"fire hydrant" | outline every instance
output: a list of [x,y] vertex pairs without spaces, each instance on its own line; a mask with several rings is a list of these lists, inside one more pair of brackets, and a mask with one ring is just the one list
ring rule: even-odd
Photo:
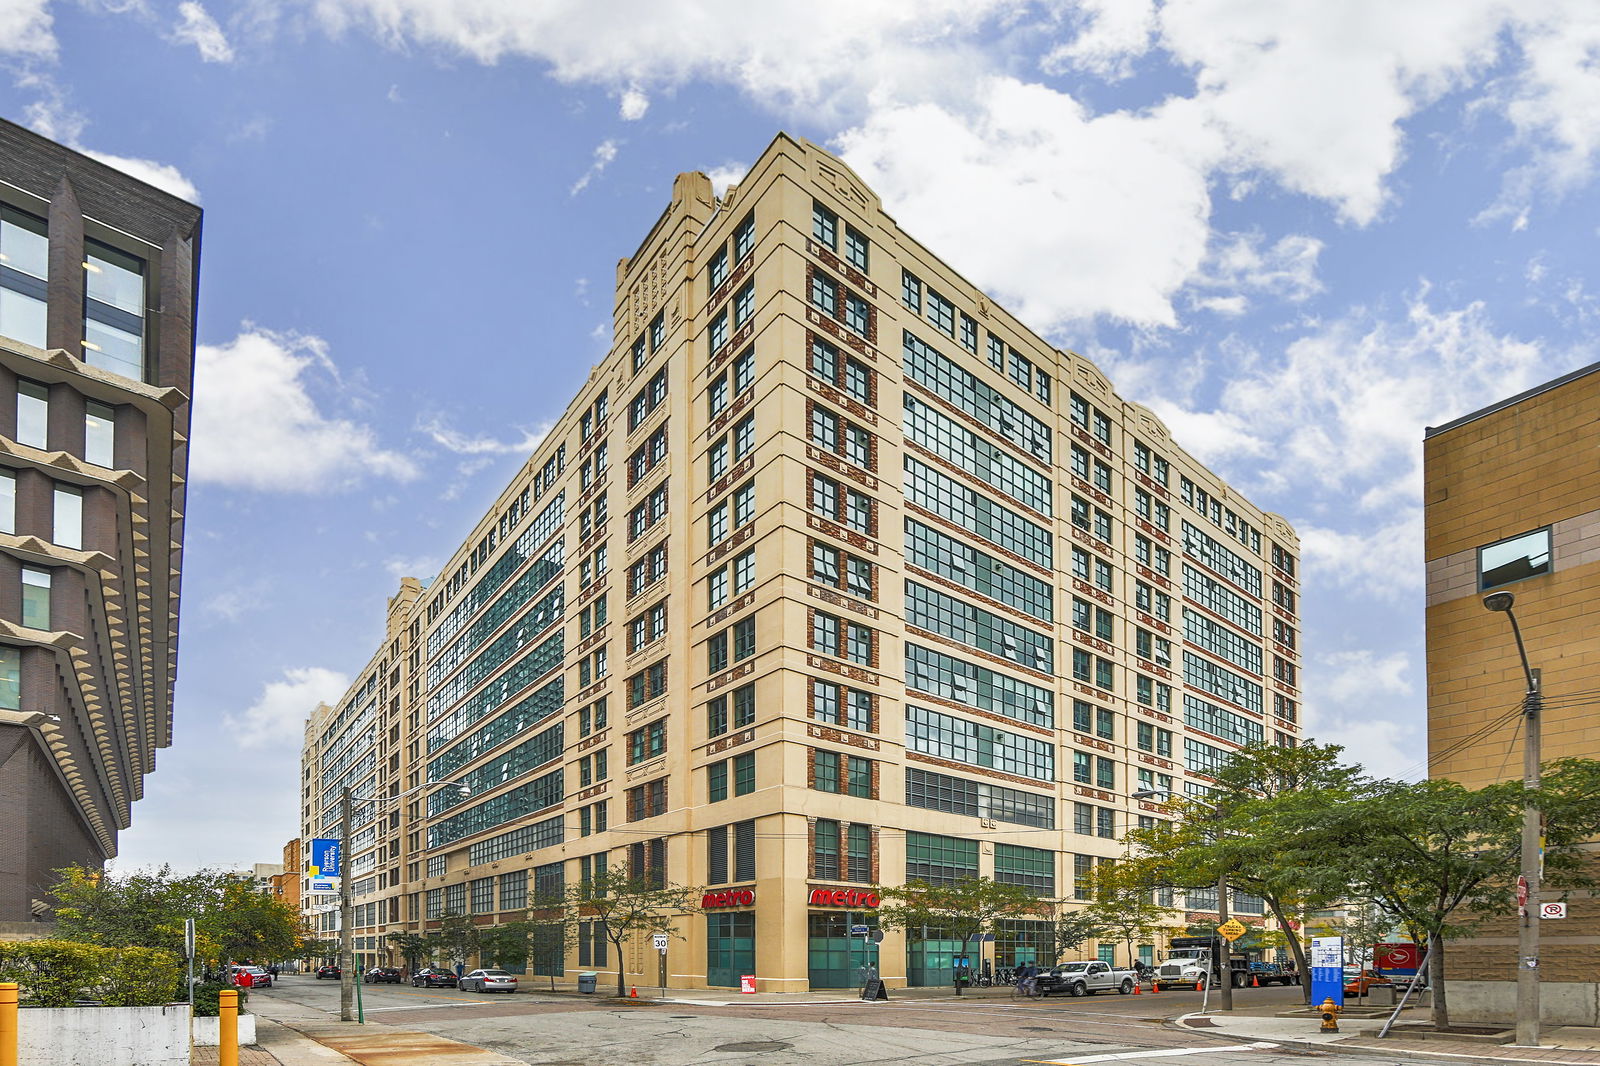
[[1340,1031],[1338,1025],[1338,1016],[1343,1008],[1335,1004],[1329,996],[1320,1007],[1322,1023],[1319,1031],[1324,1032],[1338,1033]]

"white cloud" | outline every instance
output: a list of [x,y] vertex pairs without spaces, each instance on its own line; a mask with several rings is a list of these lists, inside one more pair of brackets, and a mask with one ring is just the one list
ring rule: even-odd
[[636,87],[630,87],[622,93],[619,103],[619,116],[626,121],[635,121],[643,118],[650,105],[649,97]]
[[146,159],[120,156],[80,147],[83,153],[146,183],[192,203],[201,203],[198,188],[174,166]]
[[1267,294],[1292,302],[1304,301],[1322,288],[1316,273],[1323,242],[1303,235],[1288,235],[1269,245],[1261,232],[1218,234],[1195,285],[1206,288],[1233,290],[1235,295],[1199,297],[1197,303],[1230,313],[1239,313],[1248,306],[1247,291]]
[[1414,669],[1410,655],[1405,652],[1377,653],[1367,648],[1314,655],[1305,666],[1305,691],[1317,694],[1303,708],[1305,734],[1319,742],[1345,746],[1345,760],[1361,764],[1369,773],[1379,776],[1416,778],[1426,773],[1426,743],[1418,720],[1398,712],[1410,709],[1414,688],[1409,676]]
[[53,21],[48,9],[48,0],[0,0],[0,53],[36,59],[51,59],[56,55],[57,43],[53,33]]
[[334,704],[348,688],[351,679],[343,673],[319,667],[285,669],[281,680],[271,681],[264,685],[257,700],[239,715],[229,714],[224,718],[235,733],[235,740],[239,747],[253,748],[289,745],[299,746],[303,740],[306,719],[319,703]]
[[337,387],[337,373],[324,341],[314,336],[267,331],[247,324],[239,335],[225,345],[200,345],[197,351],[190,474],[196,480],[253,490],[316,493],[344,488],[371,476],[408,480],[418,475],[414,463],[406,456],[380,447],[370,426],[323,414],[312,394],[321,377]]
[[220,26],[203,5],[195,0],[184,0],[178,7],[178,21],[173,30],[173,36],[176,41],[195,45],[203,62],[228,63],[234,59],[234,52]]
[[727,162],[720,166],[711,168],[705,172],[712,183],[714,195],[720,198],[725,196],[730,186],[735,185],[740,182],[748,171],[748,165],[740,162]]
[[384,569],[396,582],[405,577],[414,577],[426,582],[439,572],[443,560],[434,556],[418,556],[416,557],[392,557],[384,561]]
[[537,448],[550,428],[549,423],[533,430],[519,429],[520,436],[504,441],[485,436],[471,436],[447,426],[441,418],[432,418],[419,423],[418,428],[435,443],[455,454],[480,456],[487,455],[513,454],[527,456]]
[[1002,299],[1022,319],[1046,330],[1099,314],[1142,325],[1175,325],[1171,297],[1200,267],[1206,251],[1210,205],[1204,167],[1218,145],[1184,103],[1142,115],[1121,112],[1095,117],[1069,95],[999,76],[977,86],[969,109],[960,111],[933,104],[885,106],[838,138],[845,158],[880,193],[900,224]]
[[592,180],[598,177],[616,156],[618,151],[618,142],[613,139],[603,140],[595,149],[590,167],[570,188],[569,194],[575,196],[590,184]]
[[1042,69],[1052,73],[1074,68],[1094,74],[1108,80],[1119,80],[1132,74],[1132,60],[1146,52],[1157,25],[1153,0],[1079,0],[1076,10],[1081,22],[1079,32],[1070,40],[1053,48],[1041,61]]

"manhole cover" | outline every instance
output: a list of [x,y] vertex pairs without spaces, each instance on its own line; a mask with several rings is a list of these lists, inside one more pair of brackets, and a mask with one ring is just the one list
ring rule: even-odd
[[771,1052],[788,1050],[793,1046],[791,1042],[777,1041],[752,1041],[725,1044],[716,1046],[712,1049],[719,1052]]

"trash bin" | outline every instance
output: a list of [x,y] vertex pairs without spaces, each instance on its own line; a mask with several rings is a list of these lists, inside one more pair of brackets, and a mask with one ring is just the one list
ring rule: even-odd
[[596,992],[597,973],[589,971],[581,972],[578,977],[578,992],[586,994],[592,994]]

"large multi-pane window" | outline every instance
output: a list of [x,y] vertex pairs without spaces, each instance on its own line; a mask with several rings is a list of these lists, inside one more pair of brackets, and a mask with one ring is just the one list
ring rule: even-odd
[[825,881],[838,880],[864,883],[873,881],[871,826],[863,823],[842,823],[829,819],[819,819],[815,824],[811,877]]
[[85,279],[84,362],[136,380],[144,380],[145,264],[143,260],[91,239],[85,241]]
[[865,364],[851,357],[843,355],[834,346],[819,338],[813,337],[810,343],[810,369],[813,374],[839,388],[857,401],[870,406],[875,400],[875,374]]
[[904,395],[905,431],[910,441],[931,451],[1032,509],[1047,516],[1052,514],[1052,490],[1050,478],[1028,466],[1007,452],[908,392]]
[[811,717],[821,722],[867,732],[874,732],[875,699],[872,693],[819,679],[811,679]]
[[1031,574],[914,519],[906,518],[906,557],[909,562],[1047,622],[1053,621],[1052,588],[1048,583]]
[[732,597],[738,597],[754,586],[755,549],[751,548],[739,554],[734,560],[712,572],[707,578],[708,609],[715,610],[727,604]]
[[0,205],[0,334],[43,349],[47,342],[47,287],[49,251],[46,220]]
[[636,394],[630,403],[628,425],[630,432],[640,424],[664,401],[667,390],[667,367],[662,367]]
[[994,880],[1001,883],[1018,885],[1027,889],[1037,896],[1048,898],[1055,894],[1055,852],[1050,850],[998,843],[994,845]]
[[1181,524],[1184,552],[1244,589],[1251,597],[1259,599],[1262,594],[1262,574],[1260,569],[1185,519]]
[[1037,632],[996,614],[914,581],[906,581],[906,623],[915,626],[1046,673],[1053,672],[1053,640],[1048,635]]
[[812,579],[863,598],[873,599],[875,592],[875,567],[870,561],[852,555],[824,542],[810,541],[810,575]]
[[819,449],[839,456],[851,464],[868,469],[874,468],[874,443],[872,434],[828,408],[812,403],[810,419],[810,439],[812,444]]
[[842,486],[837,480],[811,470],[809,503],[812,510],[867,536],[876,536],[875,502],[869,495]]
[[[1195,566],[1185,563],[1182,568],[1185,595],[1236,625],[1256,636],[1263,635],[1261,609],[1233,589],[1209,576]],[[1275,591],[1283,586],[1274,581]]]
[[1136,736],[1136,744],[1139,749],[1165,757],[1171,757],[1173,736],[1171,731],[1142,721],[1137,723]]
[[628,763],[632,765],[655,757],[664,753],[667,745],[667,719],[660,719],[628,734]]
[[911,379],[957,407],[1047,464],[1051,462],[1051,433],[1044,423],[909,332],[904,332],[903,339],[906,375]]
[[1242,746],[1261,743],[1264,738],[1263,726],[1258,722],[1185,692],[1183,699],[1186,726],[1198,729]]
[[821,612],[813,612],[811,643],[812,647],[827,654],[847,659],[863,665],[873,665],[875,632],[869,627],[843,621],[839,617]]
[[1054,746],[1049,741],[1010,732],[925,708],[908,706],[906,711],[907,749],[971,765],[987,767],[1045,782],[1054,780]]
[[1221,657],[1253,674],[1261,675],[1263,666],[1263,653],[1260,646],[1246,639],[1227,627],[1193,609],[1185,607],[1183,613],[1185,639],[1199,647]]
[[1034,725],[1054,727],[1053,703],[1054,693],[1050,689],[1022,681],[938,651],[906,643],[906,682],[909,688]]
[[629,708],[636,707],[657,697],[665,694],[667,680],[666,661],[662,660],[632,675],[628,681],[628,690]]
[[917,832],[906,832],[907,858],[906,881],[921,881],[936,885],[947,885],[978,877],[978,841]]
[[1033,794],[987,782],[974,781],[912,767],[906,767],[906,804],[910,806],[1049,829],[1055,828],[1054,803],[1051,797]]
[[876,798],[873,760],[823,749],[811,749],[812,763],[812,778],[811,787],[816,790],[865,798]]
[[1185,753],[1185,765],[1188,772],[1215,775],[1229,759],[1231,753],[1226,749],[1207,744],[1187,736],[1184,741]]
[[908,455],[904,458],[907,500],[1014,554],[1047,569],[1053,566],[1052,536],[1050,531],[1024,518],[980,493],[963,485],[932,467]]
[[1193,687],[1231,701],[1258,713],[1263,711],[1263,687],[1246,678],[1197,655],[1185,650],[1183,654],[1185,682]]

